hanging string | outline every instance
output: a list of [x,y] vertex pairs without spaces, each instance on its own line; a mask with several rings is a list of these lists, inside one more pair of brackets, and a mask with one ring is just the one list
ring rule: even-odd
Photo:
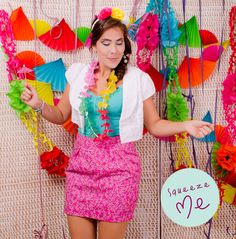
[[[203,66],[203,56],[202,58],[203,49],[202,40],[200,40],[200,61],[201,75],[202,89],[202,93],[204,96],[204,80],[203,69],[204,71]],[[201,0],[199,0],[199,7],[200,23],[200,31],[202,28],[202,4]]]
[[137,10],[140,5],[141,1],[142,0],[134,0],[133,6],[129,16],[130,16],[130,20],[133,21],[130,23],[132,23],[136,20],[137,14]]
[[54,22],[53,26],[57,25],[57,24],[59,21],[60,20],[56,17],[49,16],[44,10],[42,6],[43,4],[43,0],[40,0],[39,5],[40,3],[40,9],[44,16],[45,16],[49,19],[54,20]]
[[[189,91],[189,96],[191,100],[192,98],[192,88],[190,76],[190,59],[189,54],[188,41],[188,37],[186,25],[186,1],[184,0],[182,0],[183,13],[184,21],[184,31],[185,35],[186,49],[187,66],[188,68],[188,75]],[[193,104],[192,100],[188,101],[190,102],[190,109],[191,119],[193,119]]]
[[[46,239],[48,238],[48,227],[45,223],[44,205],[43,200],[43,193],[42,176],[40,158],[40,151],[42,144],[41,146],[39,123],[39,116],[37,115],[36,127],[37,131],[37,151],[38,167],[39,185],[40,201],[41,221],[43,225],[40,231],[34,230],[34,236],[35,238]],[[37,31],[37,27],[36,23],[37,15],[36,10],[37,12],[36,4],[36,0],[33,1],[34,15],[34,44],[35,52],[37,52],[37,42],[36,44],[37,37],[36,33]],[[35,57],[34,62],[36,62],[36,54]],[[36,83],[36,91],[37,89],[37,81]],[[42,1],[40,1],[40,4],[42,4]]]
[[92,0],[92,15],[91,19],[93,20],[95,16],[95,0]]
[[218,68],[217,67],[218,71],[219,72],[221,64],[221,58],[222,54],[221,54],[223,50],[222,49],[223,42],[224,32],[225,27],[224,26],[226,14],[225,13],[225,0],[222,0],[222,13],[223,17],[222,18],[223,20],[222,25],[221,36],[220,40],[219,53],[218,53],[219,55]]

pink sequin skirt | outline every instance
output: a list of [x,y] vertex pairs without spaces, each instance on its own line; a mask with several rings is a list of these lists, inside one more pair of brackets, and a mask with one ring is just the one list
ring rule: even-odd
[[129,143],[121,144],[119,135],[104,141],[95,141],[91,138],[79,135],[78,134],[66,173],[66,189],[65,212],[68,215],[84,217],[96,219],[101,221],[114,222],[122,222],[132,220],[138,197],[138,191],[141,174],[141,163],[140,158],[135,148],[134,143]]

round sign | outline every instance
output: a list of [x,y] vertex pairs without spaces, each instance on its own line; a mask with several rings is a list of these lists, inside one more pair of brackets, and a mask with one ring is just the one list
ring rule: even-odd
[[162,188],[161,195],[161,204],[164,211],[167,216],[174,222],[182,226],[191,227],[202,225],[212,218],[217,210],[219,203],[219,191],[216,183],[212,177],[203,171],[198,169],[190,168],[182,169],[176,172],[169,177],[164,184]]

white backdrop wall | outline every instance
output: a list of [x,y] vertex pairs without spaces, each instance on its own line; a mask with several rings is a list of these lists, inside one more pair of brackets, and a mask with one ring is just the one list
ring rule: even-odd
[[[9,105],[6,95],[9,86],[4,55],[0,52],[0,73],[1,77],[0,86],[0,133],[1,137],[0,156],[0,239],[23,239],[34,238],[33,231],[42,229],[42,212],[40,206],[40,191],[38,162],[33,143],[32,135],[28,132]],[[170,174],[169,146],[146,134],[144,139],[136,144],[142,158],[142,179],[140,189],[140,194],[135,216],[129,227],[126,239],[201,239],[206,238],[203,231],[208,229],[207,225],[194,228],[185,228],[172,223],[164,214],[160,208],[159,192],[163,183]],[[48,176],[47,172],[42,171],[43,202],[44,206],[45,221],[49,228],[49,239],[56,239],[63,238],[63,229],[67,238],[69,238],[66,218],[63,213],[64,191],[64,179],[54,176]],[[52,20],[47,18],[42,12],[60,19],[64,17],[72,29],[78,26],[89,26],[92,18],[92,0],[79,0],[77,19],[75,15],[76,0],[48,0],[42,1],[42,9],[40,9],[40,1],[36,0],[36,12],[37,18],[47,21],[52,24]],[[201,86],[193,89],[194,98],[196,105],[194,118],[202,118],[209,109],[214,116],[216,89],[221,90],[221,84],[227,73],[230,50],[228,49],[222,56],[220,70],[216,69],[204,86],[204,94]],[[229,30],[228,23],[228,14],[235,1],[231,0],[225,1],[225,9],[223,13],[222,0],[203,0],[202,5],[202,28],[212,31],[220,40],[222,28],[224,35],[224,39],[228,39]],[[92,59],[88,49],[83,49],[70,53],[61,53],[50,49],[38,41],[17,42],[17,52],[28,50],[37,51],[47,62],[62,58],[67,67],[73,62],[78,61],[88,62]],[[213,221],[210,239],[231,239],[234,237],[226,232],[226,228],[230,225],[230,230],[235,231],[235,207],[224,204],[219,212],[218,219]],[[41,125],[48,136],[60,148],[69,156],[73,145],[73,138],[62,128],[43,121]],[[25,13],[30,20],[34,18],[33,0],[17,0],[11,1],[9,6],[8,1],[0,0],[0,9],[4,9],[10,13],[12,9],[22,6]],[[104,6],[114,6],[122,8],[128,16],[131,12],[133,1],[111,0],[96,0],[95,5],[95,14]],[[208,156],[205,144],[195,142],[199,167],[204,170]],[[199,21],[200,14],[198,0],[187,0],[186,5],[186,20],[195,15]],[[172,0],[171,3],[175,11],[178,21],[183,22],[182,0]],[[217,113],[217,123],[224,124],[222,103],[219,95]],[[163,110],[163,100],[161,95],[157,94],[155,98],[156,104],[161,114]],[[142,0],[138,10],[138,17],[144,13],[148,0]],[[189,51],[191,56],[200,56],[200,48]],[[180,63],[185,53],[185,48],[180,48]],[[153,65],[158,66],[158,57],[153,56]],[[133,54],[132,62],[135,63]],[[132,50],[135,52],[135,45]],[[191,144],[189,148],[191,153]]]

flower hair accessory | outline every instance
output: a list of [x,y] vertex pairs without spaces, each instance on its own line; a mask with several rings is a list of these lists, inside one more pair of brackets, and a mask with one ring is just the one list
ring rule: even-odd
[[97,16],[97,18],[94,22],[91,28],[92,31],[94,27],[97,22],[100,21],[104,20],[109,17],[111,17],[118,20],[122,21],[124,17],[124,11],[120,10],[122,9],[116,8],[103,8],[99,13]]

